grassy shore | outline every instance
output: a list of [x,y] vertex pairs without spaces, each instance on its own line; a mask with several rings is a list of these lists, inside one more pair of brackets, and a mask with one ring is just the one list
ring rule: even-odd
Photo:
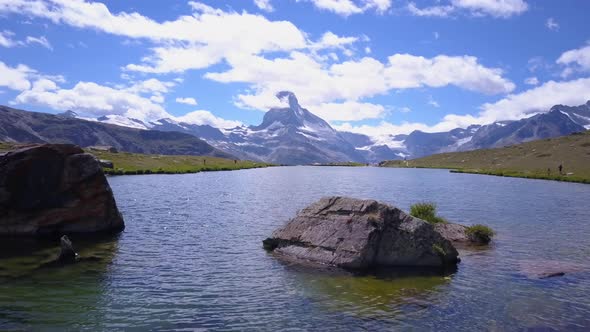
[[[173,174],[192,173],[208,171],[224,171],[268,167],[274,165],[241,160],[234,160],[214,157],[200,156],[151,155],[122,152],[114,153],[105,151],[85,150],[103,160],[110,160],[113,164],[114,168],[104,168],[104,173],[112,175],[158,174]],[[19,146],[9,143],[0,142],[0,152],[10,150]]]
[[[590,131],[557,138],[534,141],[501,148],[439,154],[407,161],[386,161],[380,165],[386,167],[423,168],[438,168],[449,169],[453,172],[539,179],[585,183],[590,183]],[[558,169],[559,164],[563,164],[563,171],[560,175]]]

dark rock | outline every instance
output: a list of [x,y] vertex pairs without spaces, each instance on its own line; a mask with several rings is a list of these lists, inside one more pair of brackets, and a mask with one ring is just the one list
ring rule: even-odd
[[100,166],[104,168],[109,168],[113,169],[114,167],[114,165],[112,161],[106,160],[101,160],[103,159],[99,160]]
[[340,197],[331,197],[322,199],[303,210],[285,226],[275,231],[270,238],[262,241],[265,248],[287,259],[296,261],[330,265],[348,269],[362,269],[399,266],[414,267],[439,267],[454,266],[459,261],[457,251],[449,241],[445,239],[428,223],[408,215],[399,209],[373,200],[363,200]]
[[71,264],[76,262],[77,254],[74,249],[72,243],[69,238],[65,235],[61,237],[60,241],[61,251],[59,256],[57,260],[57,263],[62,264]]
[[10,152],[0,158],[0,236],[57,236],[62,234],[81,233],[116,232],[123,230],[124,222],[118,210],[110,187],[96,158],[74,145],[47,144],[30,146]]

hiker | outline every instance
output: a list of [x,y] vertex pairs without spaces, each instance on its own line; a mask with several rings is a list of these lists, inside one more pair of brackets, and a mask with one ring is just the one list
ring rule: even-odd
[[547,171],[547,175],[550,176],[551,176],[551,168],[548,168]]
[[560,176],[561,175],[563,174],[562,169],[563,171],[563,166],[561,163],[558,168]]

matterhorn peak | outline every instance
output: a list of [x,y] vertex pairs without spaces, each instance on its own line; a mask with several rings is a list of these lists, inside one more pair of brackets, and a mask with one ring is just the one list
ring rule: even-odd
[[282,102],[288,101],[289,106],[293,109],[297,109],[300,107],[297,99],[294,93],[289,91],[281,91],[276,94],[277,98]]

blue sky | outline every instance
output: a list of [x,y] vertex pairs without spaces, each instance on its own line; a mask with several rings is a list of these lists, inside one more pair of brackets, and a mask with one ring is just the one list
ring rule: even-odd
[[330,122],[337,128],[378,136],[409,132],[416,129],[433,132],[502,120],[514,120],[545,110],[555,104],[581,104],[590,98],[590,27],[587,21],[590,5],[588,1],[472,0],[409,1],[397,0],[282,0],[196,1],[164,1],[0,0],[0,103],[23,109],[55,113],[70,109],[88,118],[112,114],[147,120],[170,117],[187,122],[225,127],[240,124],[258,124],[269,107],[281,105],[274,95],[277,91],[287,89],[296,93],[302,105]]

